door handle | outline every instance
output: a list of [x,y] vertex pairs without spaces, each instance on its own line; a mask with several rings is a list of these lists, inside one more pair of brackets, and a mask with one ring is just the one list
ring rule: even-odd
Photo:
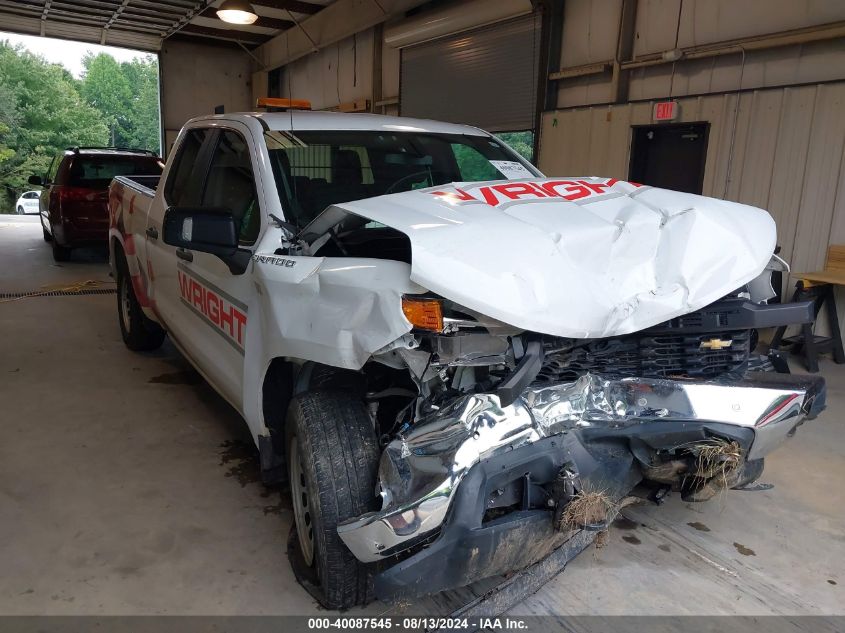
[[176,256],[179,258],[188,262],[193,262],[193,253],[190,251],[180,247],[176,251]]
[[148,227],[145,232],[148,238],[155,240],[157,240],[159,235],[158,230],[154,227]]

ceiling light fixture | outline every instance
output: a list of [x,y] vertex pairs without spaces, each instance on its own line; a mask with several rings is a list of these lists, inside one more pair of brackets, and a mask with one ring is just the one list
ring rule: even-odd
[[217,15],[222,21],[233,24],[253,24],[258,18],[254,8],[247,0],[225,0],[217,10]]

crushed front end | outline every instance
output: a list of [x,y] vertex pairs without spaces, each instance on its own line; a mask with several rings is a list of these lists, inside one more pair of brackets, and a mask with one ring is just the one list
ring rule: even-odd
[[[805,422],[824,409],[825,383],[820,377],[790,375],[782,357],[755,355],[757,329],[811,320],[810,304],[769,304],[752,300],[744,288],[707,307],[634,334],[595,340],[565,339],[515,331],[444,301],[444,331],[411,335],[373,357],[382,365],[408,368],[417,392],[406,406],[390,408],[391,432],[384,433],[378,483],[383,508],[340,524],[338,533],[357,559],[374,565],[376,595],[385,600],[433,593],[529,566],[569,540],[578,530],[604,530],[623,499],[634,489],[648,498],[675,489],[686,501],[705,501],[724,490],[748,485],[762,474],[763,458]],[[381,415],[376,393],[373,404],[374,419]],[[589,497],[597,503],[583,509],[579,504]],[[397,394],[395,386],[381,392]]]

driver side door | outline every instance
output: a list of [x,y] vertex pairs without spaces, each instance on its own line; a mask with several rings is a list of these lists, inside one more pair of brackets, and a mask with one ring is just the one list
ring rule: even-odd
[[[242,408],[245,351],[250,330],[250,307],[255,301],[256,291],[248,266],[246,270],[231,266],[215,255],[194,250],[189,261],[180,262],[181,284],[190,283],[192,289],[188,300],[202,325],[197,325],[194,335],[200,362],[209,365],[209,375],[219,389],[238,409]],[[208,172],[200,201],[200,208],[225,209],[232,213],[238,232],[238,247],[241,252],[253,250],[262,228],[262,216],[265,206],[260,198],[262,189],[255,178],[258,171],[255,159],[258,153],[249,130],[244,126],[231,122],[219,129],[210,158]],[[202,285],[204,304],[197,306],[195,289],[198,283]],[[180,285],[184,298],[186,289]]]
[[[254,302],[255,288],[251,277],[244,267],[210,253],[186,248],[175,248],[175,261],[168,265],[174,276],[173,282],[168,284],[168,291],[175,294],[171,301],[173,308],[179,312],[176,322],[178,337],[195,363],[219,392],[234,406],[241,410],[243,399],[244,360],[249,329],[249,306]],[[257,170],[254,158],[258,153],[248,129],[233,121],[215,127],[212,135],[203,147],[200,168],[192,177],[199,185],[194,191],[188,202],[177,206],[230,212],[235,222],[241,261],[246,261],[261,231],[264,204],[259,195],[262,189],[256,179]]]

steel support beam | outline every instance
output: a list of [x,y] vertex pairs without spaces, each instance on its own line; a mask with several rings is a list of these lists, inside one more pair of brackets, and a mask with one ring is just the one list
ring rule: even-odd
[[[674,60],[669,51],[659,52],[620,62],[619,66],[622,71],[638,68],[667,64],[685,60],[711,58],[726,55],[738,54],[742,52],[765,50],[787,46],[845,38],[845,20],[811,27],[765,35],[726,41],[680,49],[680,57]],[[550,80],[556,81],[573,77],[591,75],[604,72],[613,66],[614,60],[607,61],[581,66],[565,68],[549,76]]]
[[612,66],[611,91],[613,103],[623,103],[627,101],[629,89],[629,70],[623,70],[621,65],[622,61],[631,59],[633,55],[635,35],[638,0],[623,0],[617,42],[616,54]]
[[181,33],[202,35],[210,37],[251,44],[261,44],[267,40],[268,36],[258,33],[229,28],[223,29],[219,29],[201,26],[193,24],[187,24],[178,31]]
[[315,14],[325,7],[321,5],[315,4],[298,0],[256,0],[251,3],[255,6],[260,6],[291,11],[308,15]]
[[384,29],[383,24],[377,24],[373,30],[372,73],[372,81],[371,112],[376,113],[379,111],[378,103],[383,99],[383,43],[384,37],[383,33]]
[[382,23],[392,16],[399,15],[423,3],[426,0],[337,0],[318,13],[299,22],[298,27],[290,29],[276,36],[259,47],[254,53],[263,61],[262,66],[269,70],[285,65],[332,44]]

